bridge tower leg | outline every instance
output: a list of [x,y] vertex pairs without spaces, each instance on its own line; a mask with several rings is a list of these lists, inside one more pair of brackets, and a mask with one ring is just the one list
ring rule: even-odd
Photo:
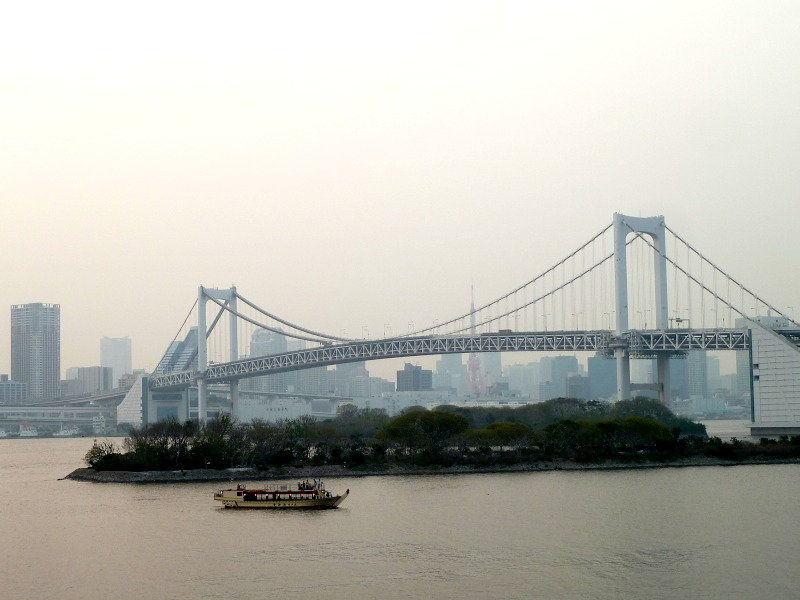
[[207,416],[208,392],[206,382],[204,378],[207,367],[207,335],[206,306],[207,298],[204,287],[201,285],[198,290],[198,350],[197,354],[198,362],[197,366],[199,375],[197,380],[198,394],[198,421],[202,427],[206,423]]
[[[668,329],[668,303],[666,257],[666,229],[663,216],[643,218],[626,216],[615,212],[613,221],[614,229],[615,287],[616,315],[616,335],[620,337],[625,335],[629,330],[628,306],[627,253],[626,239],[629,233],[639,233],[648,235],[651,239],[654,247],[655,319],[655,329]],[[617,368],[618,400],[630,399],[630,356],[628,350],[619,348],[615,350]],[[665,405],[670,399],[670,373],[668,356],[658,354],[657,359],[657,366],[659,390],[659,401]]]
[[[238,305],[235,285],[230,290],[230,298],[229,305],[232,312],[229,313],[230,321],[230,361],[238,360],[238,319],[235,313],[238,312]],[[232,380],[229,385],[231,402],[232,418],[236,419],[238,417],[239,405],[239,389],[238,380]]]
[[[219,301],[224,301],[231,310],[230,315],[230,361],[238,360],[238,349],[237,308],[236,287],[222,290],[206,288],[201,285],[198,289],[198,349],[197,353],[198,363],[197,367],[199,373],[197,381],[198,393],[198,420],[202,425],[207,421],[208,401],[208,390],[205,378],[205,373],[208,367],[207,344],[208,331],[206,314],[207,302],[209,298]],[[231,381],[230,386],[230,392],[233,416],[235,418],[238,407],[238,381]]]

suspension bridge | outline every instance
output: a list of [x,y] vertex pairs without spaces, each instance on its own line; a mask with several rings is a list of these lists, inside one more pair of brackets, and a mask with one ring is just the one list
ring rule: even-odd
[[[403,335],[373,339],[349,339],[341,335],[331,335],[278,316],[241,295],[236,288],[214,289],[201,286],[191,311],[148,383],[150,391],[163,393],[197,387],[199,415],[205,415],[209,385],[226,384],[235,407],[241,379],[352,362],[455,353],[474,355],[487,352],[593,352],[616,361],[618,399],[631,398],[630,359],[656,359],[659,400],[669,401],[669,361],[696,350],[753,351],[755,326],[763,338],[763,318],[779,319],[781,327],[768,329],[788,355],[789,375],[778,375],[778,386],[792,387],[790,397],[800,396],[800,383],[790,380],[796,354],[800,366],[800,325],[738,281],[667,226],[662,216],[644,218],[615,214],[611,223],[564,258],[516,288],[487,303]],[[252,332],[261,330],[292,340],[294,348],[264,353],[251,346]],[[763,365],[751,360],[751,384],[763,387]],[[800,425],[800,397],[786,405],[792,419]]]

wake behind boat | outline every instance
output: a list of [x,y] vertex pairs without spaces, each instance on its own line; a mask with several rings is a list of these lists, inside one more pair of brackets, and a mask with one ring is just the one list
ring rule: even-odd
[[295,489],[285,484],[268,484],[261,488],[247,488],[238,483],[236,488],[218,490],[214,495],[214,499],[223,503],[225,508],[286,508],[309,509],[328,509],[337,508],[349,494],[349,488],[343,495],[333,495],[326,490],[321,480],[316,480],[312,483],[300,482]]

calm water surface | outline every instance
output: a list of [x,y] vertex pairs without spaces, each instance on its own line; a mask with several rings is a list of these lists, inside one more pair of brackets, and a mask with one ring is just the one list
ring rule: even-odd
[[0,597],[11,599],[257,598],[276,594],[320,594],[333,599],[468,598],[798,598],[800,580],[800,465],[656,469],[640,471],[560,472],[489,475],[345,478],[325,481],[335,493],[350,487],[351,495],[339,510],[314,512],[235,511],[222,509],[211,499],[217,484],[96,484],[57,480],[81,465],[91,440],[85,439],[0,440],[0,534]]

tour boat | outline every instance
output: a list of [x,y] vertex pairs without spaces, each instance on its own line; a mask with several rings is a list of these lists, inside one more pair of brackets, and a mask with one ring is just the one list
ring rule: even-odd
[[223,503],[225,508],[286,508],[309,509],[328,509],[337,508],[349,494],[349,488],[343,495],[333,495],[326,490],[321,479],[313,482],[300,482],[295,488],[285,484],[268,484],[261,488],[247,488],[238,483],[236,488],[218,490],[214,495],[214,499]]

